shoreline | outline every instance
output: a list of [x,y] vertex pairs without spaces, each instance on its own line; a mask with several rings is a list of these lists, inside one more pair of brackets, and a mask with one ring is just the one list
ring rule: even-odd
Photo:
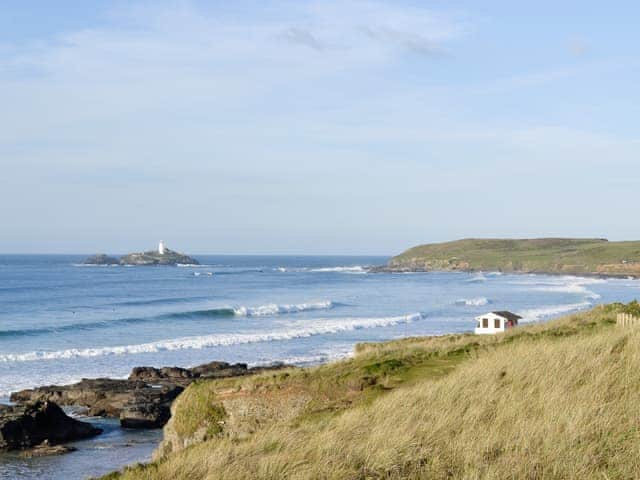
[[392,267],[385,265],[374,266],[369,269],[367,273],[381,274],[386,273],[392,274],[411,273],[454,273],[485,274],[495,272],[506,275],[534,275],[565,276],[604,279],[617,279],[640,280],[640,275],[601,273],[594,272],[584,273],[571,272],[549,271],[539,271],[535,270],[529,271],[520,270],[506,271],[498,268],[494,269],[429,269]]

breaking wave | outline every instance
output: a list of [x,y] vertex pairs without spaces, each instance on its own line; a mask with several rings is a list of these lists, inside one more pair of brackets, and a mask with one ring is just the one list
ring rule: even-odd
[[367,273],[367,269],[362,266],[340,266],[336,267],[329,267],[313,268],[308,271],[313,272],[319,272],[324,273],[329,272],[346,273],[359,274],[363,274]]
[[259,333],[216,334],[163,340],[145,343],[117,346],[86,348],[77,348],[55,351],[38,351],[16,354],[0,354],[0,362],[17,362],[40,361],[76,358],[88,358],[115,355],[127,355],[191,349],[201,349],[218,346],[229,346],[245,344],[288,340],[371,328],[386,327],[421,320],[425,316],[419,312],[407,315],[394,317],[364,318],[351,318],[339,320],[323,320],[310,325],[278,331]]
[[476,298],[464,299],[460,299],[455,302],[456,305],[475,306],[482,306],[487,305],[491,303],[491,300],[485,297],[478,297]]
[[15,337],[62,333],[69,331],[89,330],[134,324],[160,322],[170,320],[176,320],[230,317],[238,316],[247,317],[256,317],[330,309],[340,304],[329,301],[323,301],[312,303],[290,304],[270,304],[254,307],[241,306],[237,307],[227,307],[207,309],[168,313],[149,317],[140,317],[122,318],[90,322],[80,322],[55,326],[37,327],[28,329],[0,330],[0,337]]
[[547,283],[535,288],[537,291],[552,292],[578,294],[582,295],[586,298],[595,300],[601,298],[601,295],[587,288],[586,285],[591,285],[595,284],[606,283],[606,280],[600,279],[572,277],[564,277],[562,283]]
[[522,322],[535,322],[555,316],[585,309],[593,306],[589,301],[572,304],[556,305],[524,310],[519,313],[523,317]]
[[189,264],[177,263],[176,266],[182,268],[200,268],[217,267],[222,266],[224,265],[206,264]]
[[273,268],[271,271],[283,273],[287,272],[302,273],[306,272],[317,273],[335,273],[358,274],[365,274],[369,272],[369,267],[356,265],[354,266],[346,266],[324,267],[283,267],[281,266]]
[[466,280],[467,283],[475,283],[486,282],[487,280],[486,276],[482,273],[479,273]]
[[330,301],[320,301],[322,302],[295,304],[286,304],[280,305],[274,304],[270,304],[257,307],[238,307],[233,309],[234,314],[240,316],[264,316],[282,314],[303,312],[305,311],[324,310],[333,308],[336,304]]

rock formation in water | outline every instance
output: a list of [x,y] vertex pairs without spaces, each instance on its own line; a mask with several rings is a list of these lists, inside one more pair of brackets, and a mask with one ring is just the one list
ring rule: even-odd
[[64,412],[58,405],[49,401],[37,401],[20,405],[10,406],[0,405],[0,450],[22,450],[41,446],[40,455],[48,447],[67,442],[91,437],[99,434],[103,431],[88,423],[79,421],[68,416]]
[[97,254],[89,257],[83,262],[86,265],[120,265],[120,259],[104,254]]

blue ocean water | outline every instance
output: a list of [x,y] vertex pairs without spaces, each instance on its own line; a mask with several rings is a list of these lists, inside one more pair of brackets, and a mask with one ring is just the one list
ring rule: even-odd
[[[494,273],[424,273],[406,274],[368,273],[367,266],[385,263],[385,257],[215,256],[197,256],[202,266],[164,267],[109,267],[81,266],[84,255],[0,256],[0,398],[16,390],[46,384],[65,384],[93,377],[126,377],[134,366],[191,366],[213,360],[262,364],[282,361],[301,365],[325,361],[349,355],[355,343],[418,335],[432,335],[473,330],[473,317],[489,310],[511,310],[523,316],[526,321],[539,321],[604,302],[627,301],[640,296],[640,281],[625,279],[598,279],[567,276],[513,275]],[[157,437],[130,452],[147,457]],[[103,457],[107,471],[120,465],[111,456]],[[74,453],[57,462],[72,462]],[[100,464],[98,452],[91,463]],[[32,478],[62,478],[43,475]]]

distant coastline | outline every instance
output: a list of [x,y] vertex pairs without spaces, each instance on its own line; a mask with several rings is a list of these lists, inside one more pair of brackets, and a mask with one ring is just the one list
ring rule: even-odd
[[610,242],[605,239],[583,239],[543,238],[541,239],[466,239],[449,242],[416,246],[390,259],[386,265],[373,268],[371,272],[388,272],[392,273],[413,272],[452,271],[468,272],[497,271],[503,273],[529,274],[570,275],[605,278],[640,278],[640,241]]

